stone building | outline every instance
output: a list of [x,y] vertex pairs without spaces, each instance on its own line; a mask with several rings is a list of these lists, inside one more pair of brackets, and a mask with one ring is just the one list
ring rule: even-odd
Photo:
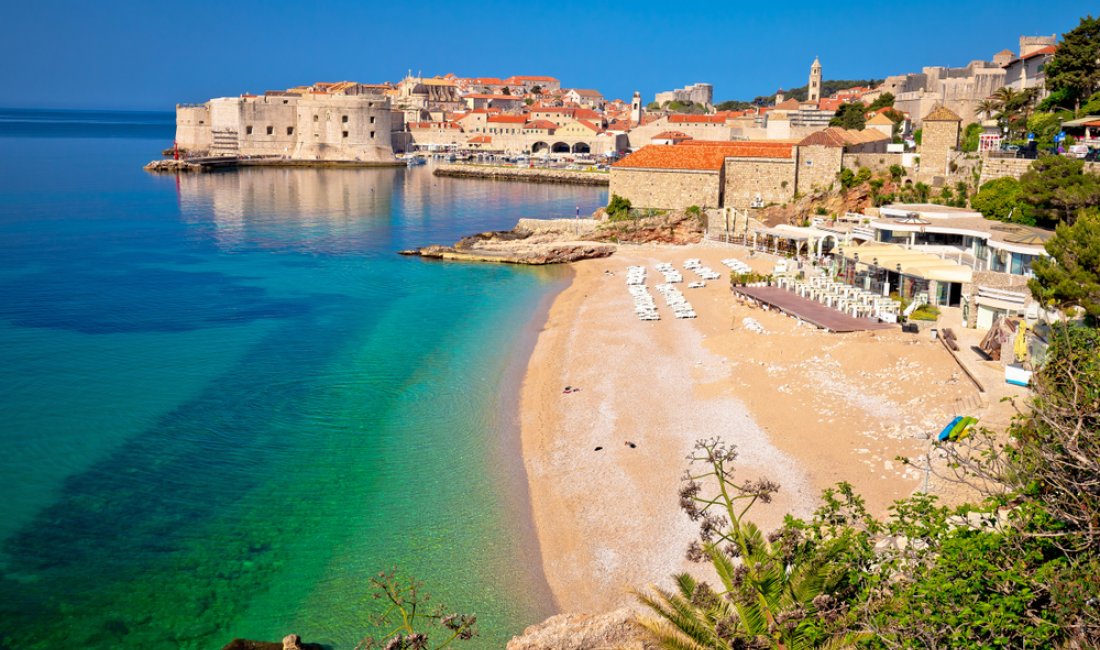
[[1006,74],[1004,84],[1008,87],[1018,90],[1033,88],[1038,89],[1040,99],[1047,95],[1045,80],[1045,68],[1053,58],[1057,50],[1056,35],[1035,37],[1021,37],[1019,56],[1011,59],[1003,65]]
[[920,156],[920,178],[935,185],[941,185],[951,172],[949,168],[954,152],[958,151],[961,120],[959,116],[944,106],[938,106],[924,116],[922,142],[919,150]]
[[269,156],[296,161],[383,163],[395,162],[391,141],[391,112],[389,99],[381,94],[359,93],[363,89],[353,84],[337,88],[337,93],[315,89],[304,94],[287,91],[272,91],[262,96],[248,95],[231,98],[218,98],[199,105],[178,104],[176,138],[179,148],[201,155],[246,156]]
[[876,131],[853,131],[832,128],[812,134],[798,142],[766,141],[717,142],[711,141],[682,141],[678,144],[647,146],[611,166],[610,192],[628,198],[635,207],[673,209],[696,205],[709,208],[734,207],[738,208],[761,207],[769,203],[782,203],[792,200],[795,194],[831,188],[842,168],[849,163],[861,164],[860,156],[873,155],[886,158],[885,148],[889,138]]

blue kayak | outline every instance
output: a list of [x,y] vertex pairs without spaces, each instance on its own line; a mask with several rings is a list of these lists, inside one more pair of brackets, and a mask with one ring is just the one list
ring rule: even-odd
[[947,440],[955,427],[963,420],[963,416],[957,416],[946,426],[941,431],[937,436],[937,440],[942,441]]

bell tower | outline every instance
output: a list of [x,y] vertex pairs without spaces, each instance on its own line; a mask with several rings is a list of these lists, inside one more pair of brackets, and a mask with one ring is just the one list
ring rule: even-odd
[[816,56],[811,66],[808,86],[807,89],[807,102],[817,104],[821,98],[822,65]]
[[636,125],[640,125],[642,121],[642,102],[640,92],[635,91],[631,103],[631,121]]

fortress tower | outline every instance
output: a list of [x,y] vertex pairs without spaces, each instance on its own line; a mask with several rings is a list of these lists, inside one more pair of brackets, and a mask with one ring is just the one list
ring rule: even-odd
[[631,105],[631,122],[636,125],[640,125],[642,121],[642,102],[640,92],[636,91],[633,94]]
[[809,81],[807,89],[807,103],[812,103],[817,104],[821,97],[822,66],[816,56],[811,66]]

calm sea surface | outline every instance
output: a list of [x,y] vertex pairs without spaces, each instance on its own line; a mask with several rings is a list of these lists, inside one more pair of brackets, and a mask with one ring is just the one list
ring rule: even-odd
[[494,647],[552,611],[530,527],[514,407],[533,320],[565,278],[560,270],[436,263],[396,256],[396,250],[488,229],[510,228],[519,216],[566,216],[605,203],[604,190],[434,178],[429,168],[376,170],[257,169],[198,175],[152,176],[140,167],[172,142],[172,114],[5,110],[0,112],[0,576],[0,648],[219,648],[235,636],[276,640],[288,632],[346,649],[370,631],[370,576],[394,566],[423,580],[436,601],[479,615],[482,638],[466,647]]

